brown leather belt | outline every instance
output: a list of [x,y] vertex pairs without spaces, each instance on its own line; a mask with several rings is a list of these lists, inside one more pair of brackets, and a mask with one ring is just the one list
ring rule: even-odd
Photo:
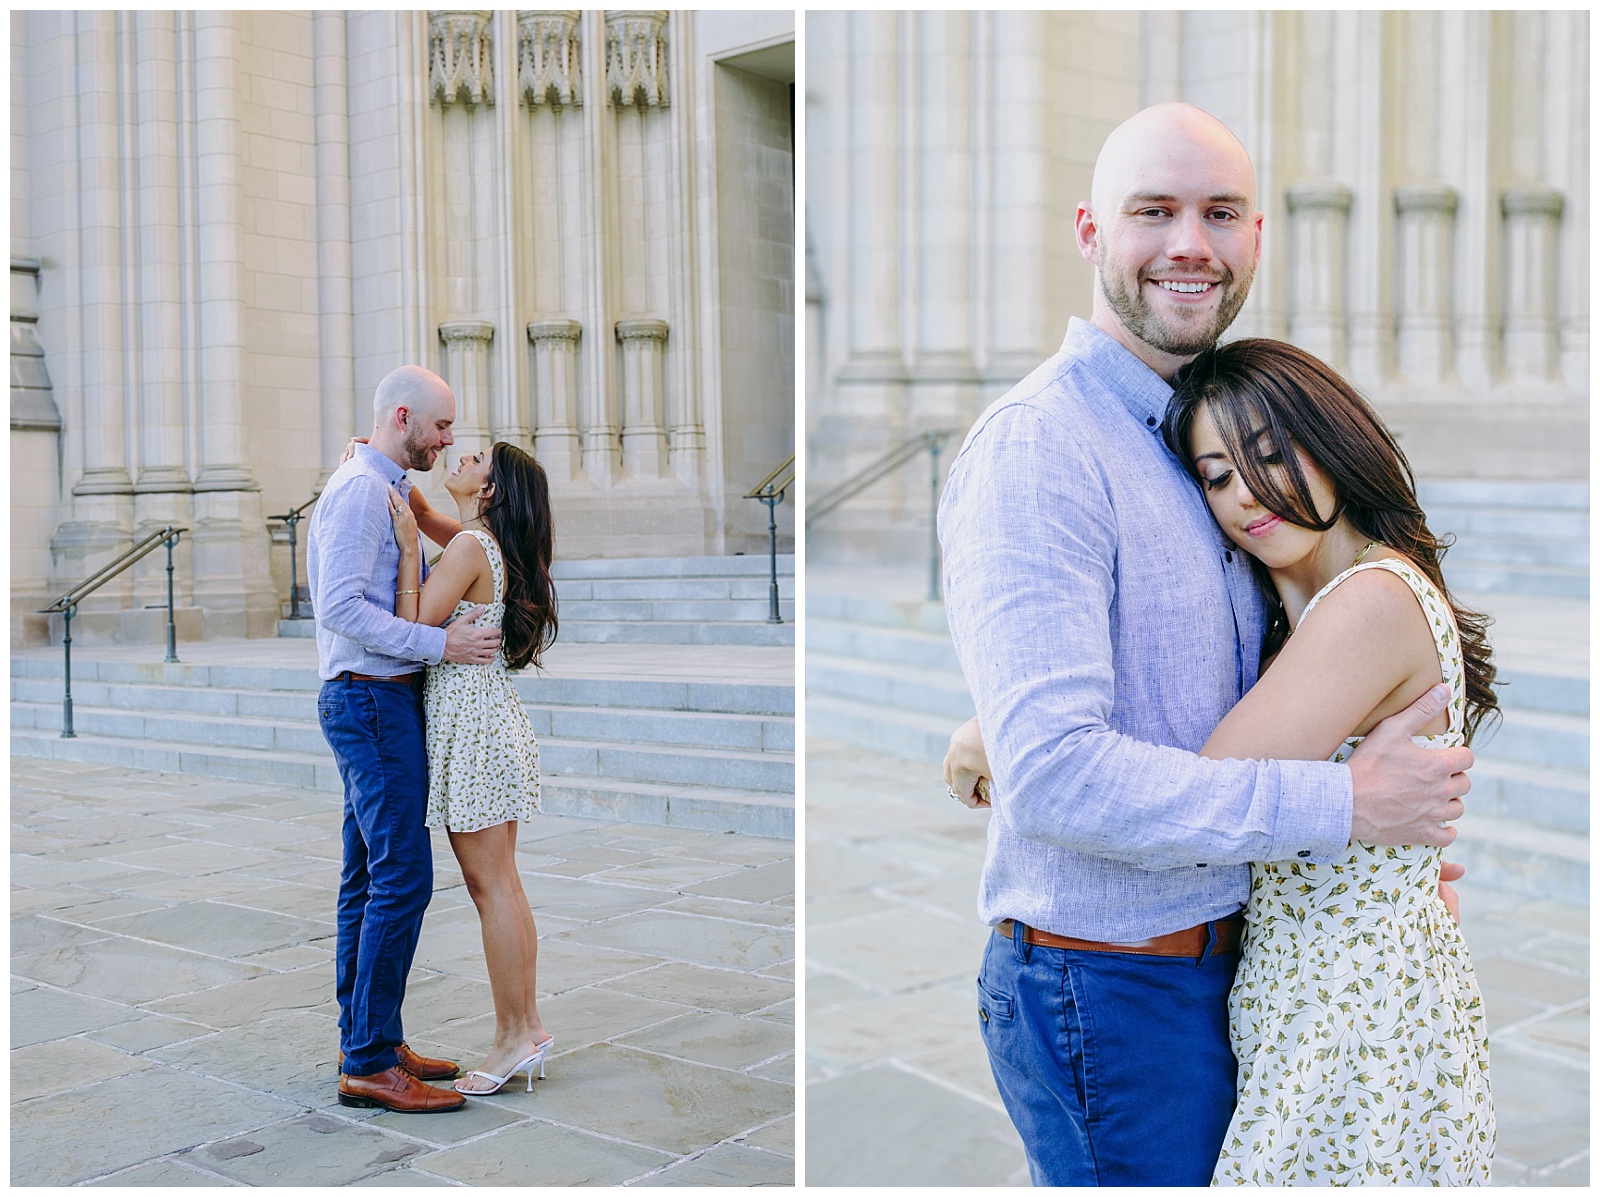
[[[1064,949],[1199,958],[1204,951],[1209,938],[1209,928],[1215,926],[1216,941],[1212,949],[1212,955],[1230,954],[1238,950],[1243,927],[1243,918],[1236,916],[1131,943],[1112,943],[1079,939],[1057,935],[1031,927],[1025,927],[1024,942],[1033,945]],[[1007,939],[1013,936],[1013,920],[1003,920],[994,929]]]
[[415,684],[416,680],[422,676],[421,671],[394,676],[365,675],[346,670],[340,673],[335,680],[378,682],[387,682],[403,684],[410,686]]

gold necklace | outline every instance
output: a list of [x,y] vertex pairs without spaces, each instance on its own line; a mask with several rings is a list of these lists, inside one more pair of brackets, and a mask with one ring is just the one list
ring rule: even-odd
[[[1379,546],[1380,542],[1376,541],[1369,541],[1356,555],[1350,568],[1353,569],[1361,563],[1371,549]],[[1286,633],[1286,638],[1293,635],[1294,627],[1289,627]]]

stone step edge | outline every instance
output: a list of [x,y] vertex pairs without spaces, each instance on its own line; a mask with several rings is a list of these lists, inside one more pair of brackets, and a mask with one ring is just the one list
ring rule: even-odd
[[[104,664],[115,670],[126,668],[149,669],[165,667],[161,661],[136,662],[92,660],[73,662],[73,680],[129,687],[204,689],[222,692],[288,693],[316,694],[322,683],[314,666],[241,666],[180,662],[178,668],[229,671],[235,678],[244,673],[294,674],[296,685],[219,685],[164,682],[160,679],[107,677],[99,676],[99,666]],[[627,679],[609,674],[541,677],[524,673],[512,676],[513,683],[541,683],[561,686],[589,684],[620,685],[636,689],[643,687],[722,688],[748,690],[769,690],[780,696],[792,693],[793,684],[759,681],[655,678]],[[11,678],[61,680],[60,658],[11,657]],[[591,705],[548,701],[546,705],[556,706]],[[726,714],[762,714],[766,712],[730,710]],[[657,708],[664,709],[702,710],[698,708]],[[43,668],[28,668],[36,663]]]
[[840,714],[850,714],[862,720],[885,722],[917,731],[933,733],[947,738],[964,720],[887,707],[882,705],[862,702],[833,695],[807,691],[807,706],[814,704]]
[[[77,745],[114,750],[139,749],[170,752],[199,760],[239,760],[254,763],[278,763],[312,769],[330,778],[333,784],[314,787],[335,792],[340,788],[337,769],[331,758],[302,753],[239,748],[227,749],[181,745],[83,733],[70,740],[61,740],[56,734],[30,729],[13,729],[11,739],[14,754],[38,758],[55,756],[54,751],[39,753],[26,751],[29,747],[62,746],[69,750]],[[558,787],[583,786],[598,790],[612,790],[669,795],[715,794],[727,800],[746,800],[762,805],[793,803],[793,792],[744,790],[693,783],[643,782],[573,773],[541,773],[541,785]]]
[[[647,580],[657,578],[752,576],[771,576],[773,561],[768,553],[757,554],[705,555],[690,557],[584,558],[561,558],[552,564],[552,576],[558,581],[568,577],[573,580],[612,579]],[[777,553],[776,564],[779,578],[795,576],[795,553]],[[697,568],[706,571],[698,575],[693,572]]]
[[926,643],[950,643],[950,633],[897,625],[882,625],[832,616],[808,615],[806,622],[809,636],[811,629],[819,627],[830,630],[838,629],[867,631],[874,634]]
[[[658,707],[628,707],[587,703],[568,703],[522,698],[523,706],[532,710],[563,713],[584,710],[629,716],[686,720],[701,718],[738,723],[761,722],[794,723],[793,713],[707,710]],[[108,682],[95,679],[80,679],[94,685],[135,692],[150,691],[241,696],[280,695],[303,695],[308,702],[314,702],[315,691],[246,689],[197,686],[168,686],[157,683]],[[265,716],[227,715],[176,708],[131,704],[124,706],[86,705],[74,696],[74,710],[141,712],[152,715],[170,714],[176,717],[205,717],[238,721],[267,721],[282,723]],[[58,706],[61,700],[19,699],[12,694],[12,706]],[[37,678],[13,678],[13,682],[42,680]]]
[[[740,791],[704,786],[645,785],[603,778],[549,774],[543,778],[541,809],[548,813],[614,821],[671,826],[793,840],[796,835],[793,794]],[[107,764],[118,767],[266,784],[286,784],[279,778],[267,777],[251,762],[226,754],[186,753],[176,769],[126,762],[127,741],[95,743],[88,738],[56,743],[85,746],[60,750],[32,738],[13,736],[13,751],[17,756]],[[336,768],[330,763],[310,769],[298,784],[304,789],[333,796],[343,789]]]
[[[1570,790],[1576,793],[1587,794],[1590,788],[1590,774],[1586,771],[1525,763],[1509,758],[1501,758],[1490,755],[1478,755],[1475,760],[1472,772],[1481,772],[1503,780],[1522,780],[1558,789]],[[1466,800],[1470,804],[1470,793]]]
[[1584,833],[1546,829],[1512,818],[1468,813],[1459,824],[1459,839],[1469,844],[1479,843],[1500,848],[1511,848],[1530,854],[1548,856],[1571,864],[1589,865],[1589,836]]
[[[792,751],[731,749],[710,745],[679,745],[632,741],[610,741],[547,735],[540,738],[540,744],[555,747],[615,751],[619,749],[659,754],[762,762],[793,763],[795,755]],[[80,738],[91,734],[101,739],[135,743],[153,750],[209,750],[231,752],[257,752],[287,760],[298,757],[321,764],[324,759],[306,754],[209,744],[202,745],[79,732]],[[282,720],[257,717],[204,715],[184,713],[182,719],[229,725],[249,725],[279,728],[291,725]],[[140,715],[136,709],[83,706],[74,703],[75,720],[79,715]],[[29,702],[13,702],[13,710],[50,709],[52,704]],[[62,737],[51,729],[12,727],[12,734],[37,733]],[[313,719],[291,721],[306,728],[317,726]]]
[[943,688],[956,688],[965,693],[968,689],[963,675],[957,670],[926,666],[911,665],[898,662],[847,656],[813,650],[806,653],[807,669],[814,665],[852,674],[864,674]]
[[1508,726],[1513,724],[1530,728],[1536,727],[1548,731],[1565,733],[1588,739],[1591,721],[1589,717],[1508,705],[1501,710],[1504,721]]

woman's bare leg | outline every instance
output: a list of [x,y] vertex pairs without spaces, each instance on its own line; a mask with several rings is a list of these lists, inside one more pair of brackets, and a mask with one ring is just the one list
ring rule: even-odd
[[[481,1070],[498,1076],[531,1054],[538,1044],[549,1037],[538,1018],[533,985],[536,943],[531,916],[515,865],[514,848],[514,821],[474,832],[449,832],[449,837],[470,895],[478,911],[496,1018],[495,1039]],[[472,1077],[465,1091],[470,1092],[481,1079]]]
[[[531,912],[531,906],[522,887],[520,875],[513,866],[513,876],[517,887],[516,891],[525,923],[525,942],[528,946],[525,991],[525,1016],[528,1022],[536,1031],[535,1043],[542,1042],[547,1036],[537,1010],[536,1000],[537,988],[537,963],[538,937],[536,924]],[[509,827],[514,862],[517,823],[510,822]]]

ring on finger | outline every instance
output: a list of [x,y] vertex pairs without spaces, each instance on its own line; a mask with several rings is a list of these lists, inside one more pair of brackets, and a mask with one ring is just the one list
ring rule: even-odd
[[959,794],[951,787],[947,785],[947,792],[951,798],[959,802],[964,801],[963,797]]

